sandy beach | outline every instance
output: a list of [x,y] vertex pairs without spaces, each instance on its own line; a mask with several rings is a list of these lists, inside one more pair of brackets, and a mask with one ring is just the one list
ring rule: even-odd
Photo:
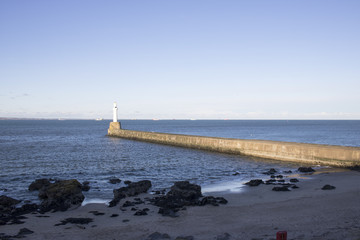
[[[285,192],[272,191],[273,185],[262,184],[256,187],[245,186],[243,191],[239,193],[228,193],[224,192],[210,193],[210,195],[225,197],[228,201],[227,205],[213,206],[209,205],[192,207],[180,211],[178,217],[169,217],[158,214],[158,207],[146,203],[134,206],[138,209],[148,208],[147,215],[136,216],[130,207],[121,207],[124,202],[133,198],[122,200],[117,206],[110,208],[103,204],[90,204],[64,212],[27,214],[23,224],[4,225],[0,226],[0,239],[7,239],[4,235],[11,236],[17,235],[21,228],[26,228],[34,232],[22,235],[28,239],[115,239],[120,240],[141,239],[220,239],[276,239],[277,231],[287,231],[287,239],[360,239],[360,172],[354,171],[335,171],[329,168],[310,176],[299,177],[298,188]],[[92,218],[91,222],[84,224],[69,223],[61,225],[61,221],[68,218]],[[332,190],[322,190],[322,187],[327,184],[337,187]],[[143,200],[152,195],[146,194],[136,196]]]

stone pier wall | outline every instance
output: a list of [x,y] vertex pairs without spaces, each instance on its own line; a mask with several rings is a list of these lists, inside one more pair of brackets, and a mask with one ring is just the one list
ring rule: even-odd
[[174,134],[147,132],[142,131],[126,130],[121,129],[119,123],[111,123],[108,132],[108,136],[149,142],[191,148],[226,153],[247,155],[283,161],[297,162],[307,164],[315,164],[345,167],[349,166],[360,165],[360,147],[350,147],[326,145],[298,143],[261,140],[247,140],[227,138],[197,136],[189,135]]

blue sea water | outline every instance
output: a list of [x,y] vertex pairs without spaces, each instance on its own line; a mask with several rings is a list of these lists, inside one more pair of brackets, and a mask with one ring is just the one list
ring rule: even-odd
[[[115,185],[109,183],[110,177],[117,177],[123,180],[137,181],[147,179],[152,181],[154,190],[170,187],[175,181],[186,180],[202,185],[204,190],[220,186],[234,189],[241,188],[243,182],[256,177],[263,177],[262,173],[270,168],[275,168],[281,171],[297,169],[298,165],[250,157],[217,153],[115,138],[106,136],[107,131],[110,121],[76,120],[1,120],[0,125],[0,193],[15,198],[37,201],[37,193],[27,191],[29,184],[37,178],[68,179],[77,179],[81,182],[90,181],[91,190],[85,193],[87,200],[95,199],[110,200],[113,196],[112,190],[124,185],[122,183]],[[248,139],[257,139],[324,144],[351,146],[360,146],[360,121],[332,121],[240,120],[161,120],[157,121],[147,120],[121,120],[123,129],[184,134],[235,138]],[[233,176],[236,171],[239,175]]]

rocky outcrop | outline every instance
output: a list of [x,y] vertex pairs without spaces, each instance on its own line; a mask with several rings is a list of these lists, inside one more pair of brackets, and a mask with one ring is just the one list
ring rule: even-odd
[[254,179],[252,180],[251,180],[248,182],[244,184],[252,187],[255,186],[259,186],[260,184],[264,184],[264,183],[262,179]]
[[160,207],[159,211],[158,213],[164,215],[162,216],[167,216],[174,217],[178,216],[177,212],[187,206],[203,206],[209,204],[216,206],[220,204],[226,204],[227,202],[225,198],[219,197],[215,197],[209,196],[202,198],[201,187],[198,185],[189,183],[188,181],[181,181],[175,183],[171,188],[171,190],[164,196],[156,197],[151,199],[151,203],[156,206]]
[[111,207],[116,206],[119,201],[124,198],[129,197],[135,196],[141,193],[146,193],[151,187],[151,181],[147,180],[143,180],[143,181],[129,183],[127,187],[122,187],[118,189],[113,189],[114,197],[110,203],[109,202],[109,207]]
[[82,193],[82,186],[77,180],[74,179],[70,180],[63,180],[52,183],[46,187],[40,189],[38,197],[42,200],[40,207],[41,211],[46,212],[51,210],[58,211],[64,211],[71,207],[76,206],[80,206],[85,197]]
[[310,167],[309,167],[299,167],[298,170],[299,172],[306,173],[311,173],[316,171],[312,168]]
[[40,190],[49,186],[51,183],[49,179],[43,178],[45,179],[37,179],[29,185],[28,189],[29,191],[33,191]]

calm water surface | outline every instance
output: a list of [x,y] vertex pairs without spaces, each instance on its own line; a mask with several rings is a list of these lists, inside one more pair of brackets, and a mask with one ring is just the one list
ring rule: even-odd
[[[91,191],[84,193],[87,199],[100,199],[107,200],[113,197],[112,190],[124,185],[120,184],[114,185],[107,181],[112,177],[117,177],[123,180],[136,181],[146,179],[152,180],[153,189],[169,188],[175,181],[187,180],[203,186],[204,190],[220,185],[224,189],[241,187],[243,182],[251,178],[264,176],[261,173],[270,168],[276,168],[280,170],[295,170],[299,165],[282,163],[256,158],[216,153],[108,137],[106,135],[109,121],[75,120],[60,121],[56,120],[2,120],[0,124],[0,193],[20,199],[28,199],[36,202],[37,192],[30,193],[26,189],[34,179],[41,178],[66,179],[77,179],[81,182],[90,181]],[[158,121],[144,120],[122,120],[121,124],[124,129],[196,135],[251,139],[260,139],[351,146],[360,146],[360,121],[271,121],[261,120],[257,121],[233,120],[226,121],[218,120],[162,120]],[[237,171],[241,174],[232,176]]]

